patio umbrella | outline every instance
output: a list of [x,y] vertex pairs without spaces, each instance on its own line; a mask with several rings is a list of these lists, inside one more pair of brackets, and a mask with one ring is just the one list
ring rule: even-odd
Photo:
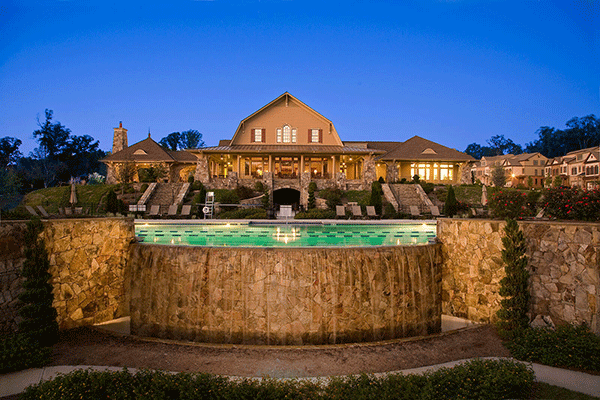
[[482,205],[487,205],[488,201],[487,196],[487,189],[485,185],[483,185],[482,190],[482,196],[481,201]]
[[69,203],[70,202],[72,206],[73,205],[76,203],[77,203],[77,199],[75,185],[71,185],[71,191]]

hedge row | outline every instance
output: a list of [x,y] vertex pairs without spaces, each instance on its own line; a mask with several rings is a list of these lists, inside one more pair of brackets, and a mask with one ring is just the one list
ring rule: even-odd
[[63,400],[87,398],[94,399],[233,399],[332,399],[336,400],[359,399],[485,399],[528,398],[533,385],[534,373],[525,365],[508,361],[473,360],[450,369],[446,368],[424,375],[391,375],[381,378],[365,375],[333,379],[327,386],[305,381],[249,380],[232,380],[214,375],[181,373],[174,375],[162,372],[147,371],[131,374],[126,369],[120,372],[94,372],[87,370],[77,371],[28,388],[19,399],[59,399]]

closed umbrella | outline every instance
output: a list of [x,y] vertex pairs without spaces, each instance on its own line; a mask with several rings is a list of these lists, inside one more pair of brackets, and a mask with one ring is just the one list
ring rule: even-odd
[[70,201],[71,205],[74,205],[76,202],[77,204],[77,197],[76,192],[75,185],[71,185],[71,191],[69,203]]
[[487,194],[487,189],[485,185],[483,185],[482,190],[482,196],[481,201],[482,205],[487,205],[488,201]]

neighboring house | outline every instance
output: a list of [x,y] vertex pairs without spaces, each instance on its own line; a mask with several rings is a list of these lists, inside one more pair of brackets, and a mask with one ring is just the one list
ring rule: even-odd
[[119,163],[132,161],[138,164],[149,165],[153,162],[169,167],[168,181],[187,180],[187,176],[193,171],[194,179],[211,188],[235,188],[239,186],[255,187],[258,181],[268,190],[274,202],[280,204],[307,204],[309,182],[316,182],[318,189],[335,188],[346,190],[370,190],[372,182],[380,177],[389,182],[400,181],[403,177],[410,181],[415,174],[427,182],[451,184],[470,183],[470,169],[463,168],[474,158],[468,155],[416,136],[404,142],[381,142],[377,141],[343,142],[339,136],[333,122],[286,92],[241,121],[231,140],[221,140],[218,146],[187,150],[182,152],[152,151],[152,161],[140,158],[141,154],[128,150],[135,147],[145,151],[152,146],[150,138],[128,148],[122,140],[122,127],[115,129],[115,142],[124,148],[103,160],[115,172]]
[[127,130],[122,127],[122,122],[118,128],[114,128],[113,152],[101,161],[107,165],[107,184],[113,184],[122,181],[125,175],[131,175],[129,179],[133,181],[140,181],[140,176],[144,176],[144,171],[152,167],[156,170],[160,170],[164,175],[160,180],[166,182],[187,182],[188,176],[193,175],[196,168],[197,158],[192,154],[186,151],[168,151],[163,148],[148,135],[146,139],[131,146],[127,147]]
[[503,168],[506,179],[506,186],[513,187],[520,185],[529,187],[529,178],[531,178],[532,187],[542,187],[544,179],[544,168],[548,159],[540,153],[523,153],[518,155],[511,154],[488,157],[482,157],[481,160],[473,164],[473,174],[475,179],[486,185],[493,185],[492,173],[495,168],[499,166]]
[[545,168],[545,174],[554,180],[556,176],[560,176],[563,185],[574,187],[587,188],[594,188],[598,186],[598,182],[600,178],[598,174],[597,168],[600,156],[600,147],[593,147],[574,151],[568,153],[563,157],[558,157],[548,161]]

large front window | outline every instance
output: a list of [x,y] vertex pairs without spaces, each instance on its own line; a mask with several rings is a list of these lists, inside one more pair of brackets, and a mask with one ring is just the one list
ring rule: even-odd
[[276,128],[276,139],[277,143],[297,143],[297,128],[292,128],[288,125],[285,125],[281,128]]
[[325,178],[329,178],[328,159],[327,157],[307,157],[304,161],[304,172],[310,172],[311,178],[316,179]]
[[248,176],[252,176],[254,178],[261,178],[265,172],[269,172],[268,163],[268,157],[245,157],[244,160],[244,175]]
[[277,177],[282,178],[295,178],[298,176],[299,164],[299,157],[274,157],[274,171]]
[[453,164],[441,163],[411,163],[410,170],[410,176],[411,180],[417,174],[421,180],[428,181],[453,181]]

